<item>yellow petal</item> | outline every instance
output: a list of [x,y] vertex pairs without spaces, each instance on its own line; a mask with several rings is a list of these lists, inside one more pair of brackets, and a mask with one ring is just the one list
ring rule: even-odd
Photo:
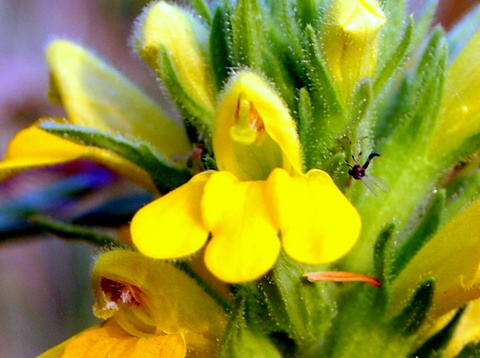
[[391,297],[394,297],[393,305],[398,304],[407,298],[411,293],[409,289],[415,288],[422,278],[432,276],[436,278],[436,283],[433,306],[431,313],[432,317],[438,317],[462,305],[468,301],[480,297],[480,200],[477,200],[439,230],[410,262],[393,283]]
[[[124,331],[132,333],[136,336],[147,336],[169,334],[181,334],[184,338],[189,349],[199,352],[211,352],[216,349],[218,342],[223,336],[226,325],[226,316],[221,307],[197,285],[193,279],[167,262],[148,258],[139,253],[123,250],[114,250],[101,255],[98,259],[92,271],[92,283],[96,300],[94,311],[97,316],[104,317],[113,316],[117,321]],[[114,284],[105,285],[105,279]],[[155,328],[152,332],[151,327]]]
[[226,282],[237,283],[256,279],[272,268],[278,256],[280,249],[280,242],[277,236],[278,230],[273,224],[269,214],[265,194],[265,181],[240,182],[229,172],[215,172],[210,178],[205,187],[205,191],[202,201],[203,220],[207,228],[212,234],[211,240],[208,244],[205,253],[205,263],[209,270],[220,279]]
[[266,179],[271,171],[277,167],[282,167],[290,173],[297,172],[302,172],[302,165],[301,148],[294,120],[290,115],[288,108],[276,92],[268,85],[264,79],[254,73],[246,71],[235,75],[226,87],[225,93],[219,104],[215,121],[213,143],[218,168],[232,173],[241,180],[259,180]]
[[161,109],[144,93],[123,75],[80,46],[64,40],[57,40],[50,43],[46,52],[47,61],[51,71],[52,85],[51,96],[58,96],[61,103],[66,109],[70,122],[77,125],[131,138],[139,138],[151,144],[167,158],[189,152],[191,148],[184,129],[172,119],[165,115]]
[[93,327],[76,335],[60,345],[55,347],[39,356],[39,358],[134,358],[138,357],[151,358],[184,358],[186,355],[186,345],[184,340],[181,335],[177,334],[169,335],[162,335],[147,337],[136,337],[129,335],[112,319],[105,322],[104,324]]
[[466,344],[473,341],[480,341],[480,324],[479,320],[480,314],[480,299],[477,299],[469,304],[462,316],[453,336],[449,342],[444,355],[445,358],[452,358],[457,356]]
[[132,239],[136,247],[144,254],[152,258],[171,259],[189,255],[199,250],[206,242],[208,235],[208,231],[202,223],[200,203],[206,181],[211,173],[206,172],[195,176],[190,181],[160,198],[150,203],[138,211],[132,219],[131,228]]
[[209,33],[206,27],[194,17],[184,10],[174,5],[169,4],[164,1],[154,3],[148,7],[139,19],[135,30],[134,39],[137,50],[142,57],[152,68],[157,69],[159,48],[163,46],[170,56],[180,80],[189,94],[205,107],[207,111],[213,113],[214,105],[213,76],[208,61],[208,51]]
[[324,264],[338,259],[349,251],[355,243],[360,233],[361,223],[359,214],[337,187],[327,173],[319,170],[311,170],[304,176],[291,177],[288,173],[280,169],[276,169],[270,176],[267,181],[270,196],[269,203],[279,225],[284,249],[289,256],[298,261],[311,264]]
[[152,191],[157,191],[148,173],[138,167],[134,164],[107,150],[77,144],[48,133],[38,128],[37,123],[17,133],[10,143],[6,155],[0,165],[0,180],[3,180],[9,176],[26,169],[64,163],[76,160],[82,158],[89,159],[101,164],[114,171],[126,178]]
[[480,90],[480,50],[480,30],[472,38],[456,58],[449,69],[446,81],[444,96],[439,114],[436,130],[431,149],[431,153],[437,155],[442,155],[461,143],[465,139],[474,134],[479,132],[480,128],[480,98],[478,94]]

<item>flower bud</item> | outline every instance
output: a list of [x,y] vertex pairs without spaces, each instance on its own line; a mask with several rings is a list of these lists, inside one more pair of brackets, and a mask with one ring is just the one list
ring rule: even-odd
[[133,39],[135,48],[144,61],[157,71],[170,92],[181,108],[185,109],[195,117],[213,117],[214,105],[213,77],[208,60],[208,44],[209,34],[207,28],[199,21],[187,12],[176,6],[160,1],[148,7],[138,21],[135,30]]
[[338,0],[332,1],[321,31],[320,46],[323,50],[324,58],[332,76],[345,100],[349,98],[357,83],[366,78],[374,76],[377,56],[377,34],[386,21],[385,15],[376,0]]

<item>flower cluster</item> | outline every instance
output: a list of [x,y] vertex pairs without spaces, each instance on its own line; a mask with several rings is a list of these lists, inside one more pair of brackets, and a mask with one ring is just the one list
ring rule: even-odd
[[[480,111],[478,95],[480,75],[480,32],[477,25],[480,7],[467,16],[446,36],[441,28],[431,28],[433,2],[415,19],[407,17],[404,2],[368,0],[205,1],[193,0],[189,9],[160,0],[147,6],[135,24],[132,41],[136,54],[150,66],[178,108],[180,120],[169,117],[156,103],[119,72],[81,46],[65,40],[54,40],[45,51],[51,74],[50,100],[65,107],[67,118],[44,118],[15,136],[0,167],[1,179],[29,168],[59,164],[85,158],[100,163],[155,194],[157,198],[132,214],[129,240],[111,240],[118,248],[100,255],[93,269],[94,313],[105,321],[45,353],[42,357],[78,356],[207,357],[315,357],[466,357],[480,351],[478,325],[471,324],[480,296],[480,192],[479,187]],[[68,234],[91,240],[93,234],[68,223]],[[63,233],[49,222],[39,222],[45,227]],[[375,193],[376,183],[383,191]]]

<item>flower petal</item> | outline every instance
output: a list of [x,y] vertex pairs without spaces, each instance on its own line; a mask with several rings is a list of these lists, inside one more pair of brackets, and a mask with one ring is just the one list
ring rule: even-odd
[[167,158],[192,151],[184,129],[172,119],[165,115],[161,109],[144,93],[123,75],[78,45],[62,40],[57,40],[50,43],[46,51],[47,61],[51,70],[52,84],[50,95],[64,106],[68,114],[69,119],[73,124],[106,132],[129,137],[137,137],[151,144]]
[[431,149],[431,153],[437,155],[443,155],[467,138],[480,130],[480,99],[478,95],[480,88],[480,50],[480,31],[477,32],[468,43],[453,62],[449,70],[446,82],[446,89],[439,114],[437,126]]
[[90,358],[132,358],[136,357],[155,358],[159,357],[166,358],[184,358],[186,355],[186,343],[180,334],[151,336],[152,337],[136,337],[129,335],[112,319],[107,321],[101,325],[95,326],[80,333],[58,346],[53,348],[39,356],[39,358],[76,358],[81,357]]
[[292,177],[282,169],[275,169],[267,180],[269,195],[269,203],[279,225],[284,249],[289,256],[298,261],[311,264],[324,264],[338,259],[349,251],[355,243],[360,233],[361,223],[359,214],[337,187],[327,173],[320,170],[311,170],[304,176]]
[[219,105],[215,121],[213,143],[218,169],[231,172],[241,180],[265,180],[275,167],[282,167],[290,173],[297,172],[302,172],[302,165],[301,148],[294,120],[290,115],[288,108],[277,93],[268,85],[264,79],[254,73],[245,71],[234,76],[227,86],[224,96]]
[[38,128],[37,123],[17,133],[10,143],[6,155],[0,165],[0,181],[20,171],[37,167],[59,164],[68,162],[83,158],[89,159],[101,164],[118,173],[128,179],[152,191],[156,191],[156,187],[147,173],[132,163],[109,151],[94,147],[85,146],[71,142],[44,131]]
[[240,182],[233,174],[226,172],[215,172],[210,178],[205,187],[205,191],[202,201],[202,207],[203,219],[206,227],[212,234],[212,240],[208,243],[205,253],[205,263],[209,270],[221,280],[232,283],[238,283],[256,279],[272,268],[278,256],[280,249],[280,242],[278,238],[278,230],[271,220],[265,195],[265,181]]
[[465,345],[471,342],[480,340],[480,326],[479,322],[480,312],[480,299],[477,299],[469,304],[462,316],[454,333],[445,350],[444,357],[457,357],[458,355]]
[[98,259],[92,271],[92,283],[96,300],[93,313],[102,318],[112,316],[124,331],[138,337],[148,337],[156,335],[173,334],[181,334],[189,348],[197,352],[211,353],[216,350],[218,342],[223,336],[227,321],[225,313],[215,300],[205,293],[192,278],[169,263],[159,260],[151,259],[138,253],[124,250],[114,250],[101,255]]
[[132,239],[135,245],[143,254],[154,258],[169,259],[182,257],[198,251],[205,243],[208,237],[208,231],[202,223],[200,202],[202,197],[205,184],[211,173],[207,172],[194,176],[190,181],[160,198],[148,204],[137,212],[132,220],[131,227]]
[[477,200],[440,229],[425,245],[410,262],[395,280],[392,285],[392,305],[398,304],[408,298],[409,288],[417,287],[420,280],[427,276],[435,276],[436,287],[431,315],[434,317],[438,317],[447,312],[460,306],[468,301],[480,297],[480,200]]

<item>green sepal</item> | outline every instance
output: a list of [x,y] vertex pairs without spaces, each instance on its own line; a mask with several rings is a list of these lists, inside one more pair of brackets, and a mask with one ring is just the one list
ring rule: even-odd
[[371,129],[373,125],[372,120],[377,119],[369,115],[368,111],[372,102],[372,81],[367,78],[362,81],[356,88],[349,107],[348,120],[348,127],[346,130],[348,136],[352,143],[363,143],[362,137],[364,139],[369,137],[371,133]]
[[422,358],[439,358],[443,357],[444,350],[447,346],[453,336],[464,311],[464,308],[457,310],[455,315],[446,326],[434,335],[427,340],[416,352],[408,357],[409,358],[421,357]]
[[436,160],[444,167],[450,167],[470,156],[480,151],[480,133],[477,133],[467,138],[461,143],[453,150],[447,153],[441,153],[444,155]]
[[378,278],[383,286],[387,284],[390,280],[388,272],[388,268],[390,264],[387,257],[387,251],[391,243],[392,238],[395,232],[395,223],[388,223],[383,229],[378,236],[374,248],[374,257],[373,255],[374,263],[374,277]]
[[218,92],[220,92],[227,81],[230,71],[233,66],[231,59],[231,44],[232,30],[230,26],[230,15],[223,6],[218,6],[215,11],[212,23],[212,26],[210,34],[210,58],[216,86]]
[[462,350],[455,358],[480,358],[480,341],[475,341],[468,343]]
[[325,286],[337,284],[333,283],[310,283],[303,276],[304,272],[317,270],[310,267],[301,265],[293,261],[284,254],[281,254],[273,270],[259,284],[265,295],[266,302],[278,329],[285,331],[288,336],[296,342],[296,356],[308,356],[319,349],[320,340],[328,333],[329,322],[336,312],[334,300]]
[[424,280],[418,287],[407,304],[400,313],[396,317],[392,319],[389,325],[399,333],[405,336],[409,336],[415,334],[427,320],[428,316],[428,312],[432,305],[435,286],[435,278],[429,278]]
[[445,68],[448,51],[442,29],[437,29],[433,34],[423,53],[422,57],[415,73],[413,81],[409,87],[406,102],[410,104],[404,107],[400,114],[396,114],[406,116],[406,118],[401,124],[392,138],[392,141],[401,142],[403,147],[415,151],[427,152],[429,143],[433,134],[439,108],[441,101],[445,76]]
[[318,46],[318,35],[311,25],[308,25],[305,30],[305,36],[306,40],[305,47],[306,53],[305,64],[310,82],[309,87],[310,92],[318,94],[318,96],[315,96],[316,100],[313,104],[317,107],[319,112],[324,112],[323,117],[327,119],[330,114],[343,114],[345,111],[342,99],[336,86],[329,73]]
[[413,17],[410,17],[401,40],[400,42],[389,58],[385,63],[384,67],[379,71],[379,75],[375,78],[373,88],[373,94],[374,96],[378,95],[388,81],[388,80],[392,78],[393,74],[398,71],[398,69],[406,60],[406,54],[407,54],[411,44],[413,29]]
[[212,20],[212,14],[210,9],[208,5],[205,0],[189,0],[192,5],[194,9],[202,18],[207,24],[211,24]]
[[264,60],[264,52],[266,52],[268,47],[265,37],[265,32],[263,28],[263,24],[266,19],[263,19],[261,8],[257,0],[239,0],[230,18],[232,29],[232,34],[233,54],[236,66],[244,67],[248,67],[252,69],[256,69],[261,68]]
[[381,30],[377,47],[379,52],[377,62],[379,67],[383,67],[386,62],[391,58],[392,54],[395,49],[394,44],[398,43],[398,37],[404,27],[405,15],[406,7],[405,0],[380,0],[381,7],[387,19],[388,19]]
[[188,169],[176,166],[164,158],[150,146],[146,143],[142,141],[131,141],[119,136],[117,137],[107,133],[92,129],[72,125],[51,123],[46,122],[38,126],[43,130],[76,143],[88,146],[92,146],[108,150],[113,152],[134,163],[139,167],[148,172],[160,192],[165,193],[183,184],[189,180],[192,175]]
[[306,88],[301,88],[298,94],[297,106],[298,126],[299,137],[302,147],[305,168],[308,170],[314,168],[320,168],[320,164],[322,161],[321,150],[318,149],[319,142],[311,139],[316,136],[317,129],[314,128],[315,122],[313,117],[311,100],[309,92]]
[[480,196],[480,171],[478,170],[480,165],[480,157],[474,157],[471,161],[466,163],[461,166],[457,166],[452,169],[451,173],[453,177],[446,187],[447,193],[447,204],[443,216],[445,222],[450,220]]
[[302,29],[306,27],[309,24],[313,24],[318,19],[320,7],[318,7],[315,0],[297,0],[296,3],[298,18]]
[[68,223],[41,215],[36,215],[29,218],[33,223],[49,232],[54,234],[62,238],[67,239],[82,240],[101,247],[129,247],[114,238],[108,235],[100,233],[94,229]]
[[446,199],[446,191],[442,189],[437,191],[434,195],[429,205],[424,212],[420,221],[416,223],[415,230],[406,237],[402,237],[398,238],[398,247],[395,251],[394,258],[389,271],[390,275],[397,276],[401,271],[436,232],[441,222],[441,218]]
[[409,115],[406,110],[410,105],[410,92],[410,82],[406,77],[398,83],[398,88],[394,93],[389,96],[387,103],[387,107],[382,115],[380,115],[375,126],[374,131],[376,142],[379,146],[388,141],[391,136],[395,133],[397,129],[402,127],[407,120]]
[[412,41],[412,48],[419,48],[428,36],[428,33],[431,31],[432,23],[434,23],[434,18],[437,11],[438,7],[439,0],[427,0],[422,9],[420,10],[419,15],[416,19],[415,32],[414,30]]
[[256,296],[250,291],[251,285],[246,284],[236,287],[240,292],[237,291],[236,298],[237,306],[231,318],[223,341],[220,348],[219,358],[241,358],[245,357],[266,358],[281,358],[282,355],[275,345],[258,325],[257,323],[262,322],[256,312],[251,312],[250,309],[255,309],[255,303],[250,301]]
[[190,92],[185,88],[176,71],[170,55],[168,51],[164,46],[160,46],[158,60],[159,74],[172,99],[173,99],[182,113],[193,125],[202,136],[207,143],[211,143],[212,130],[214,113],[200,103],[188,93]]

